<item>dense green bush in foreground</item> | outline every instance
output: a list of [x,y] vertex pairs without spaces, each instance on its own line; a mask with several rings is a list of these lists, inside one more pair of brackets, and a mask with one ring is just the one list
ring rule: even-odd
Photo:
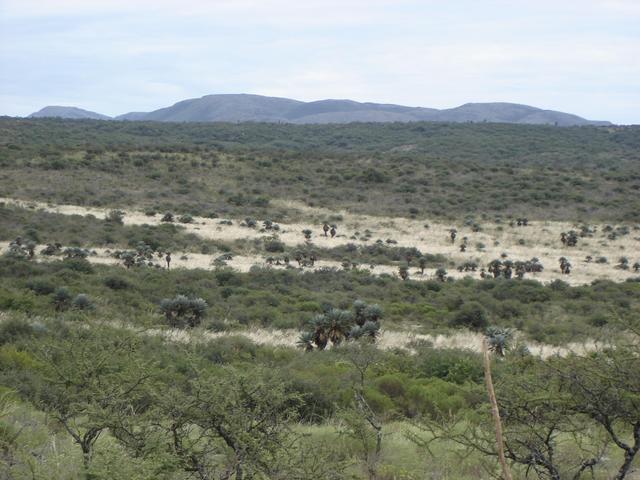
[[[413,355],[405,351],[385,352],[365,343],[347,344],[329,351],[304,352],[281,347],[258,346],[243,338],[223,338],[188,346],[147,333],[91,323],[91,328],[72,322],[5,316],[0,324],[0,401],[2,456],[1,473],[8,478],[137,478],[141,479],[226,478],[312,479],[399,478],[416,479],[435,474],[448,462],[447,474],[459,479],[496,473],[494,436],[483,384],[480,357],[465,351],[441,351],[418,345]],[[592,467],[598,478],[629,478],[640,443],[640,412],[638,408],[638,347],[632,343],[587,355],[539,360],[517,346],[493,364],[510,465],[518,479],[527,471],[539,478],[567,478]],[[453,460],[465,451],[473,452],[464,463]],[[44,438],[56,438],[54,450]],[[435,450],[445,457],[431,457]]]

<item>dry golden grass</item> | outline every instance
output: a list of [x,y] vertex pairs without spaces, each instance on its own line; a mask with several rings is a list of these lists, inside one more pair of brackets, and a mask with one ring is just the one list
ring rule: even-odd
[[[191,330],[166,328],[168,329],[153,328],[144,330],[147,334],[161,336],[169,341],[184,343],[202,343],[217,339],[239,336],[244,337],[259,345],[266,345],[278,347],[296,347],[296,343],[300,335],[300,331],[292,329],[280,330],[261,328],[255,328],[229,332],[213,332],[200,328]],[[395,330],[383,330],[376,345],[383,350],[403,349],[414,353],[413,346],[415,342],[426,342],[436,349],[463,349],[478,353],[481,352],[482,334],[468,331],[461,331],[444,335],[416,334],[411,332]],[[556,355],[564,356],[570,353],[583,354],[601,347],[597,342],[591,341],[579,343],[573,342],[558,346],[529,341],[521,342],[529,349],[532,354],[544,358]],[[113,326],[136,330],[136,326],[120,323]]]
[[[297,246],[305,242],[301,230],[308,229],[313,231],[312,243],[321,248],[329,248],[350,243],[360,245],[388,239],[396,240],[396,246],[417,248],[424,253],[441,254],[457,265],[472,260],[482,266],[504,254],[512,261],[538,258],[545,268],[543,272],[525,276],[546,283],[559,278],[573,285],[587,284],[597,279],[606,279],[619,282],[635,275],[633,271],[614,268],[618,258],[625,255],[633,262],[640,261],[640,233],[632,228],[631,233],[615,240],[607,240],[603,232],[604,225],[593,225],[598,230],[593,238],[581,238],[576,247],[564,247],[560,241],[560,232],[577,229],[578,225],[565,222],[533,222],[527,227],[512,227],[508,225],[482,224],[482,232],[473,232],[469,226],[429,222],[429,228],[425,228],[425,221],[403,218],[377,217],[309,207],[288,201],[279,201],[288,208],[299,210],[311,219],[309,223],[280,224],[279,239],[288,246]],[[183,225],[188,231],[207,239],[227,241],[259,238],[273,234],[240,226],[241,221],[232,218],[233,225],[220,225],[220,220],[195,217],[193,223]],[[1,198],[1,202],[68,215],[92,215],[103,219],[109,210],[68,205],[55,205]],[[175,267],[212,269],[213,255],[189,254],[184,261],[180,252],[173,254]],[[150,216],[138,211],[125,211],[124,223],[128,225],[160,225],[160,215]],[[241,271],[247,271],[254,265],[265,265],[262,255],[235,256],[227,265]],[[338,226],[338,235],[334,238],[323,236],[321,228],[322,220],[339,214],[342,218]],[[374,265],[369,270],[375,274],[397,274],[397,267],[389,265]],[[558,258],[567,257],[573,266],[571,275],[564,275],[560,272]],[[410,270],[410,278],[417,280],[433,278],[435,270],[426,269],[423,276],[414,268]],[[470,276],[478,278],[479,272],[459,272],[451,267],[448,274],[455,278]],[[321,261],[316,263],[316,268],[340,268],[339,262]],[[586,256],[608,258],[609,263],[603,264],[585,261]],[[367,241],[352,238],[356,232],[363,234],[367,230],[371,232],[371,240]],[[456,228],[458,232],[456,242],[452,245],[449,235],[450,228]],[[459,246],[463,237],[467,237],[467,252],[460,252]],[[114,263],[100,255],[91,261]],[[478,249],[477,244],[484,244],[484,249]]]

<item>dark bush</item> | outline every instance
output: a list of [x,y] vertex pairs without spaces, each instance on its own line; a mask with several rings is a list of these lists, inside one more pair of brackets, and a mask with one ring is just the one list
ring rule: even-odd
[[126,280],[120,277],[114,276],[108,276],[103,281],[104,285],[113,290],[124,290],[130,288],[131,284]]
[[44,280],[38,279],[27,282],[27,288],[28,288],[38,295],[48,295],[54,292],[56,288],[51,282]]
[[488,325],[488,320],[485,308],[480,303],[473,301],[463,303],[459,311],[455,313],[449,322],[451,326],[458,327],[466,327],[477,331],[485,329]]

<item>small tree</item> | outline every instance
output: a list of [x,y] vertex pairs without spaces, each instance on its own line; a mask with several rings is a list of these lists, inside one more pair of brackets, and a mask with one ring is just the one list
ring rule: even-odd
[[149,421],[151,430],[163,434],[160,448],[171,452],[176,458],[180,467],[189,475],[195,473],[200,480],[229,479],[272,478],[270,474],[288,456],[287,451],[295,441],[289,426],[297,419],[296,410],[301,401],[296,394],[290,393],[284,381],[260,369],[245,373],[227,367],[221,371],[211,372],[195,364],[185,384],[173,389],[159,388],[154,393],[154,405],[160,418],[167,418],[166,422]]
[[363,463],[369,480],[378,480],[378,470],[382,452],[383,432],[384,425],[379,417],[367,402],[365,393],[368,371],[380,363],[379,353],[373,346],[365,344],[357,344],[345,349],[341,352],[344,357],[354,368],[356,375],[353,384],[354,401],[350,408],[341,411],[341,417],[346,427],[345,433],[360,445]]
[[407,266],[400,266],[398,272],[402,280],[407,280],[409,276],[409,271]]
[[631,344],[597,351],[587,356],[572,355],[566,359],[550,359],[548,375],[557,376],[567,394],[565,399],[570,410],[576,414],[585,416],[603,428],[615,446],[622,451],[623,459],[613,479],[621,480],[627,477],[636,457],[640,451],[640,375],[639,358],[640,350],[637,345]]
[[36,406],[46,412],[61,425],[80,449],[86,478],[91,478],[90,469],[96,442],[102,434],[114,424],[117,418],[132,414],[138,407],[141,387],[149,377],[147,362],[140,357],[137,337],[127,332],[119,332],[93,325],[91,329],[70,330],[65,337],[46,344],[37,354],[41,367],[42,390],[34,400]]
[[423,275],[424,273],[424,271],[427,265],[427,259],[424,257],[420,257],[419,260],[419,264],[420,274]]

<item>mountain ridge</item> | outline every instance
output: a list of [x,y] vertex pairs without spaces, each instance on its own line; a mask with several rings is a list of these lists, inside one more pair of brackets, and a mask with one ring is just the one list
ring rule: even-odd
[[543,109],[527,105],[505,102],[467,103],[454,108],[439,109],[367,102],[358,102],[346,99],[329,99],[307,102],[280,97],[272,97],[250,94],[214,94],[196,98],[186,99],[169,106],[147,112],[131,112],[112,117],[74,107],[48,106],[28,116],[33,118],[50,117],[111,120],[175,122],[256,122],[310,124],[365,122],[409,122],[424,121],[447,122],[479,122],[541,124],[564,126],[595,125],[612,125],[607,121],[592,121],[570,113]]
[[108,120],[112,119],[111,117],[95,112],[71,106],[46,106],[40,110],[29,115],[28,118],[52,118],[85,119]]

